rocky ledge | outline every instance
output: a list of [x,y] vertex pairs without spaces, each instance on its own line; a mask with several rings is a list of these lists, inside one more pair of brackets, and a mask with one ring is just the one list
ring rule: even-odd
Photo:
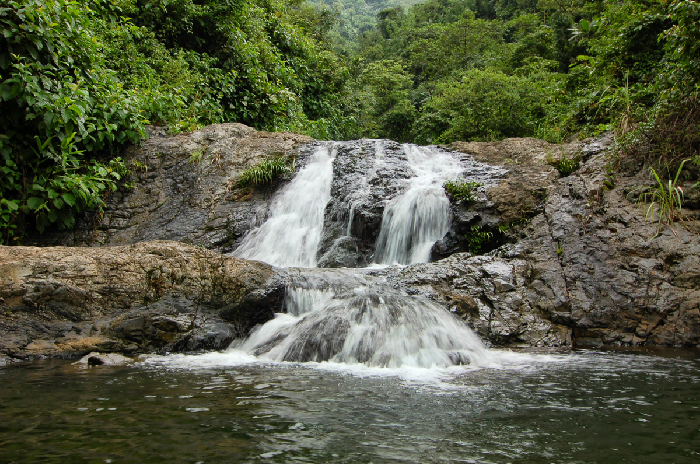
[[92,248],[46,247],[0,247],[0,356],[26,360],[41,356],[80,356],[93,351],[121,352],[129,354],[226,348],[235,337],[244,335],[257,323],[265,322],[282,309],[284,294],[284,274],[268,265],[226,256],[198,247],[175,242],[157,241],[129,246]]
[[305,157],[311,149],[312,138],[295,134],[262,132],[241,124],[216,124],[191,133],[171,135],[162,127],[149,127],[149,139],[140,146],[132,146],[122,155],[131,172],[129,184],[107,198],[102,216],[93,211],[80,217],[73,231],[51,233],[28,238],[29,245],[88,246],[123,245],[156,240],[175,240],[223,252],[234,250],[244,235],[267,218],[272,188],[238,189],[234,184],[239,174],[262,160],[280,156],[297,159],[297,166],[303,165]]
[[[653,185],[645,168],[637,166],[620,169],[614,178],[607,176],[606,164],[610,162],[612,137],[608,135],[598,139],[558,146],[534,139],[513,139],[492,143],[457,143],[450,147],[481,161],[503,166],[508,170],[504,180],[486,193],[494,205],[485,212],[499,219],[504,240],[509,242],[483,256],[460,253],[436,262],[405,268],[394,276],[397,284],[422,292],[442,302],[464,318],[481,336],[495,346],[569,346],[586,347],[651,345],[694,347],[700,346],[700,248],[699,193],[690,180],[685,182],[684,221],[659,227],[658,222],[646,221],[644,208],[635,198],[645,187]],[[580,157],[582,166],[572,174],[564,178],[545,162],[546,157]],[[613,189],[603,187],[606,178],[615,183]]]

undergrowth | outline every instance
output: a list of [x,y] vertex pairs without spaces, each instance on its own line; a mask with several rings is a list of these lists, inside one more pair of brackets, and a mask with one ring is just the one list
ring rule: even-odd
[[444,182],[443,187],[447,195],[451,201],[460,202],[472,202],[476,200],[475,194],[477,188],[483,185],[477,182],[469,182],[462,180],[448,181],[450,180]]

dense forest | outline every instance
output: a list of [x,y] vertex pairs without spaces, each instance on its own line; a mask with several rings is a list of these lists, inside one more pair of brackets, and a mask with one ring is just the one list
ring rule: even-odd
[[409,2],[254,0],[8,0],[0,8],[0,156],[0,244],[18,244],[27,229],[70,228],[81,211],[100,208],[105,196],[118,188],[128,188],[128,168],[118,155],[124,146],[144,139],[147,124],[166,125],[172,134],[219,122],[241,122],[262,130],[300,132],[323,140],[379,137],[424,144],[531,136],[554,142],[615,130],[622,155],[635,157],[673,174],[685,159],[687,166],[700,165],[700,116],[697,109],[700,86],[700,2],[692,0],[559,0],[432,0],[413,5]]

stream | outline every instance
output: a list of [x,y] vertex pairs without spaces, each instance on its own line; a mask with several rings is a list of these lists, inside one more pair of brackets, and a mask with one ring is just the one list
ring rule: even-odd
[[[132,365],[90,367],[65,360],[47,360],[0,368],[0,462],[140,463],[173,462],[208,463],[287,462],[410,463],[454,462],[477,463],[688,463],[700,461],[700,356],[695,350],[619,351],[517,351],[488,349],[463,321],[429,298],[394,287],[386,277],[392,267],[428,262],[432,245],[446,234],[452,218],[442,182],[461,178],[466,167],[449,153],[433,147],[401,146],[408,175],[397,184],[395,195],[386,201],[371,264],[364,268],[318,269],[318,251],[324,236],[324,215],[332,194],[333,164],[341,143],[321,143],[294,178],[276,194],[266,219],[248,234],[234,255],[287,268],[290,277],[283,312],[222,352],[141,356]],[[360,181],[364,187],[348,195],[346,211],[335,215],[346,235],[334,238],[332,247],[356,239],[358,206],[371,197],[372,177]],[[368,161],[375,173],[386,169],[382,141],[365,141],[373,157]]]
[[640,353],[579,351],[573,353],[539,354],[500,352],[500,360],[482,368],[462,366],[443,369],[391,369],[333,363],[260,363],[255,357],[238,353],[209,353],[197,357],[181,355],[154,357],[133,366],[84,368],[63,360],[38,361],[0,369],[0,462],[85,463],[254,463],[258,462],[369,463],[429,463],[452,462],[479,463],[692,463],[700,461],[700,356],[694,351],[666,350],[650,354]]

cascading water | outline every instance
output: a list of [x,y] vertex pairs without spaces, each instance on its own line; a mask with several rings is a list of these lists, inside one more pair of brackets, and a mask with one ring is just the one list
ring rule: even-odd
[[323,226],[324,209],[329,200],[335,154],[333,146],[323,145],[316,150],[307,164],[284,189],[277,197],[271,206],[268,220],[261,226],[250,233],[233,255],[246,259],[263,261],[275,266],[284,267],[296,266],[303,267],[314,267],[316,263],[316,254]]
[[445,180],[455,178],[464,170],[463,166],[447,152],[411,145],[404,145],[403,149],[407,156],[409,165],[416,175],[410,181],[410,188],[385,208],[379,237],[377,243],[375,262],[382,264],[410,264],[428,262],[430,255],[432,245],[444,236],[449,227],[450,218],[449,201],[446,196],[442,185]]
[[[289,269],[290,279],[285,301],[286,313],[256,328],[247,339],[234,344],[231,348],[272,361],[319,362],[325,361],[386,367],[444,367],[457,364],[482,364],[487,357],[487,350],[470,329],[439,305],[419,295],[410,295],[392,285],[389,276],[393,268],[377,269]],[[458,176],[463,170],[461,163],[447,152],[404,144],[401,151],[413,175],[406,181],[409,186],[385,207],[374,262],[385,264],[410,264],[428,261],[432,245],[446,234],[450,220],[449,203],[442,187],[444,181]],[[277,266],[313,268],[316,264],[316,253],[324,222],[324,210],[330,198],[335,145],[319,147],[306,165],[274,201],[267,221],[247,237],[235,254],[244,258],[261,260]],[[375,141],[375,168],[384,166],[384,147],[382,141]],[[351,201],[347,215],[351,224],[355,206]]]
[[482,364],[487,357],[485,349],[474,333],[445,309],[425,298],[407,295],[394,289],[375,278],[371,284],[360,286],[336,295],[331,292],[311,289],[295,289],[287,296],[295,302],[294,308],[305,310],[298,316],[281,314],[273,320],[255,330],[239,349],[275,361],[317,362],[328,361],[395,368],[400,366],[423,367],[442,367],[465,364]]

